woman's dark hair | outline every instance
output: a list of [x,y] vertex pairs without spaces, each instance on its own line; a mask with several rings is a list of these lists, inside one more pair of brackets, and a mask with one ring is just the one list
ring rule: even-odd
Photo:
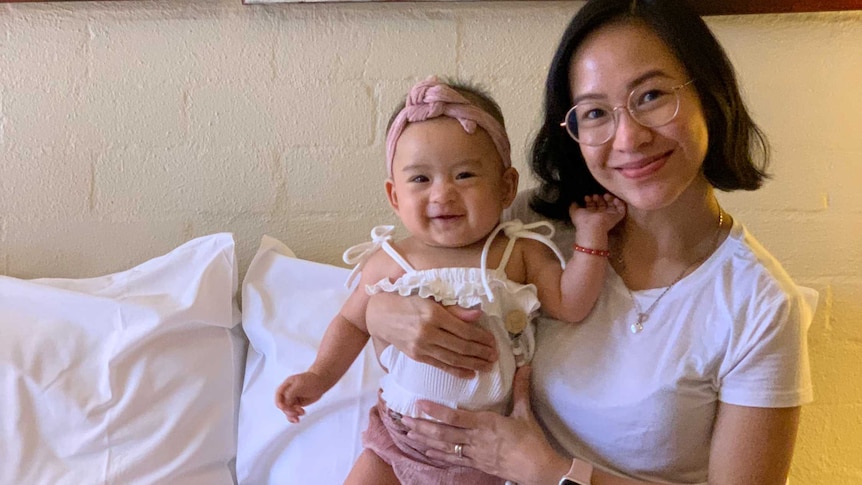
[[671,50],[692,78],[705,113],[709,139],[708,149],[703,165],[704,174],[712,186],[722,191],[754,190],[760,187],[767,176],[769,149],[764,135],[752,120],[742,100],[733,67],[722,47],[703,21],[684,0],[590,0],[574,16],[564,33],[552,62],[546,83],[543,124],[533,143],[531,167],[540,184],[530,202],[531,208],[548,218],[569,221],[568,209],[572,201],[582,205],[585,195],[608,192],[590,174],[578,145],[559,124],[572,105],[569,75],[571,60],[575,52],[588,35],[603,26],[616,22],[639,22],[653,30]]

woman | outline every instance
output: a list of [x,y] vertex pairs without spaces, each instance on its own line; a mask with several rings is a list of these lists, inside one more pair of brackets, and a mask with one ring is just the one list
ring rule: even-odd
[[[708,28],[688,6],[676,0],[591,0],[573,18],[558,47],[546,84],[545,121],[534,145],[532,166],[542,185],[537,192],[520,196],[512,215],[526,221],[546,217],[565,221],[570,203],[580,203],[587,194],[607,190],[628,203],[628,212],[609,240],[611,271],[595,309],[582,324],[565,326],[546,320],[538,321],[537,351],[532,366],[517,375],[511,417],[449,409],[427,402],[422,409],[440,422],[405,419],[412,436],[430,445],[430,457],[471,466],[521,484],[591,483],[595,485],[651,483],[782,484],[788,473],[801,406],[812,399],[805,336],[812,308],[778,263],[718,203],[713,190],[757,190],[765,177],[766,144],[742,103],[731,64]],[[485,368],[496,357],[489,336],[464,322],[476,317],[467,310],[442,308],[417,297],[405,298],[373,297],[368,312],[368,328],[412,357],[462,375]],[[573,230],[559,223],[558,245],[571,241]],[[482,351],[461,355],[479,341]]]

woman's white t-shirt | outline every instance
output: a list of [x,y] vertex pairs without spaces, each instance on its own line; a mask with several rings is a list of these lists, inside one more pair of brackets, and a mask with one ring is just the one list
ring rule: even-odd
[[[630,295],[619,276],[610,268],[599,299],[590,315],[579,324],[564,323],[541,317],[537,323],[537,346],[533,363],[532,384],[534,411],[559,449],[604,468],[637,478],[678,483],[706,483],[711,435],[718,402],[755,407],[793,407],[813,400],[806,336],[818,295],[812,291],[795,285],[774,258],[736,221],[729,236],[701,266],[674,285],[650,312],[642,332],[634,334],[628,329],[638,316]],[[528,193],[521,193],[510,215],[526,222],[542,218],[528,208]],[[664,288],[632,292],[642,309],[648,309]],[[571,247],[573,231],[560,223],[555,241],[564,250]]]

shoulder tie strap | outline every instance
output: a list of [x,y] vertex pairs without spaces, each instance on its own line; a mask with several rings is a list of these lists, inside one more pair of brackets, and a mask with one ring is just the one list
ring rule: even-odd
[[392,239],[392,234],[394,230],[394,226],[390,225],[381,225],[373,228],[370,233],[371,241],[365,242],[348,248],[343,254],[343,260],[347,265],[355,265],[344,285],[348,288],[352,287],[353,280],[359,275],[372,254],[382,247],[386,253],[390,255],[405,271],[412,271],[412,269],[403,257],[395,251],[389,243]]
[[[566,263],[562,253],[551,239],[555,232],[553,225],[546,221],[539,221],[525,225],[521,220],[514,219],[500,224],[494,229],[487,239],[483,248],[480,265],[483,286],[490,301],[495,301],[487,277],[487,259],[491,245],[501,230],[509,239],[498,269],[504,269],[509,261],[517,238],[526,238],[536,240],[548,246],[558,258],[564,270]],[[546,228],[549,232],[545,234],[534,231],[540,228]]]

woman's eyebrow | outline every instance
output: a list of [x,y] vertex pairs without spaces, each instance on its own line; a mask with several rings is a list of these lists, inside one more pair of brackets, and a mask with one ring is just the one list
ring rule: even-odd
[[653,69],[639,76],[630,82],[627,87],[629,91],[631,91],[644,82],[650,79],[657,77],[670,78],[663,70],[657,69]]
[[579,105],[582,101],[587,100],[599,100],[605,98],[606,96],[595,93],[586,93],[581,95],[580,95],[573,98],[572,103],[574,105]]
[[[628,94],[639,85],[648,80],[657,77],[671,78],[663,70],[657,69],[652,69],[642,74],[631,81],[627,85]],[[589,92],[577,96],[573,98],[572,104],[576,105],[585,100],[599,100],[607,98],[607,95],[596,93],[589,93]]]

